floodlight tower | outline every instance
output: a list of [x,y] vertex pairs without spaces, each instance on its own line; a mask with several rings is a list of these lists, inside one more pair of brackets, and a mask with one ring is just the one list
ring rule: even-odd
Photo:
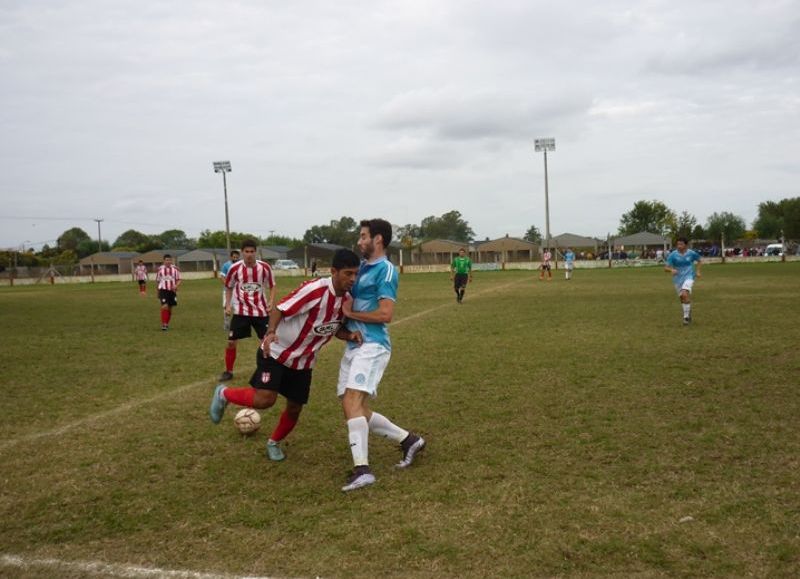
[[213,162],[214,172],[217,173],[222,173],[223,180],[225,207],[226,240],[226,243],[228,254],[230,254],[231,248],[230,237],[229,218],[228,201],[227,194],[226,173],[232,171],[230,161],[219,161],[217,162]]
[[104,221],[104,219],[98,218],[94,219],[93,220],[97,222],[98,230],[98,252],[102,252],[101,230],[101,228],[100,223]]
[[550,232],[549,199],[548,180],[547,157],[547,152],[555,150],[555,138],[540,138],[535,140],[535,152],[544,152],[544,171],[545,193],[545,203],[546,223],[545,227],[546,249],[550,249]]

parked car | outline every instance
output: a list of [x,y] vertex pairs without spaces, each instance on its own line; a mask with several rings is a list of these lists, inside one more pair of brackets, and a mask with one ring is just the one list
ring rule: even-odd
[[280,259],[275,261],[273,265],[274,269],[284,270],[299,269],[298,265],[295,261],[287,259]]
[[767,245],[765,253],[766,256],[783,256],[783,245],[779,243],[775,244],[771,244]]

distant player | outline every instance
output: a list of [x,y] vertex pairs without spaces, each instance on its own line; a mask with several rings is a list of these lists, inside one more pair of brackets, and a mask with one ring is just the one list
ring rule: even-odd
[[542,258],[542,262],[540,266],[540,281],[544,279],[545,273],[547,271],[548,281],[552,280],[551,263],[552,255],[549,249],[545,249]]
[[572,277],[572,272],[574,268],[575,255],[571,248],[567,248],[564,254],[565,272],[565,279],[569,281]]
[[462,303],[467,284],[472,282],[472,262],[470,258],[466,256],[465,248],[461,248],[458,255],[453,260],[451,264],[451,281],[454,281],[454,290],[456,294],[457,303]]
[[172,258],[170,254],[164,254],[163,263],[157,270],[156,279],[159,300],[161,305],[161,315],[162,331],[168,330],[171,317],[171,312],[173,307],[177,306],[177,291],[181,283],[181,275],[180,271],[176,266],[172,264]]
[[223,264],[220,270],[220,279],[223,286],[222,297],[223,319],[224,321],[223,326],[226,332],[230,330],[230,316],[225,312],[226,296],[225,282],[227,274],[233,264],[239,261],[240,257],[240,253],[237,249],[230,252],[230,259]]
[[[235,263],[228,270],[225,281],[226,294],[225,313],[231,317],[225,356],[225,371],[220,375],[219,381],[232,380],[238,340],[251,337],[251,327],[261,340],[266,334],[270,311],[275,298],[275,283],[271,265],[256,258],[256,242],[250,238],[242,242],[242,260]],[[265,295],[265,290],[268,286],[270,295]]]
[[139,288],[139,292],[141,296],[146,296],[146,289],[148,274],[146,266],[140,258],[134,270],[134,276],[138,283]]
[[346,249],[340,249],[334,254],[330,277],[309,280],[283,299],[272,311],[268,331],[257,354],[257,368],[250,380],[250,388],[232,388],[222,385],[216,386],[209,412],[212,422],[219,423],[228,403],[260,409],[273,407],[279,393],[286,398],[286,406],[275,429],[267,442],[267,456],[274,461],[284,460],[285,455],[279,444],[294,428],[304,405],[308,402],[313,369],[317,352],[335,335],[341,339],[360,343],[361,333],[347,331],[343,326],[344,320],[343,303],[350,298],[346,293],[353,287],[360,261],[356,254]]
[[691,295],[695,278],[701,278],[701,256],[696,252],[688,248],[687,238],[679,237],[676,243],[676,249],[671,252],[666,260],[665,271],[672,273],[674,285],[682,305],[684,325],[688,325],[692,322],[691,307]]
[[342,491],[347,492],[373,484],[376,480],[369,467],[368,452],[368,440],[371,432],[400,444],[402,459],[396,466],[401,469],[410,466],[416,455],[424,449],[426,442],[423,438],[396,425],[383,416],[369,409],[368,400],[377,396],[377,388],[391,355],[391,346],[387,324],[391,322],[397,297],[398,275],[394,266],[388,261],[385,252],[391,241],[392,226],[384,219],[361,220],[358,246],[366,260],[359,269],[357,280],[351,291],[353,302],[346,302],[344,306],[348,331],[361,333],[363,343],[349,341],[341,361],[337,393],[341,400],[348,430],[348,436],[354,469]]

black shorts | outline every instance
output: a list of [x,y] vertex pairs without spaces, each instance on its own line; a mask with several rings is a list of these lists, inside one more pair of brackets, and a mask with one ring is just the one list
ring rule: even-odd
[[550,271],[551,269],[551,265],[549,264],[544,264],[544,262],[541,266],[542,271]]
[[138,280],[138,284],[140,287],[144,287],[146,285],[146,281],[144,280]]
[[467,286],[469,275],[467,274],[458,274],[458,273],[454,275],[454,288],[457,290]]
[[312,375],[312,369],[297,370],[284,366],[272,358],[264,358],[261,348],[256,351],[257,361],[257,367],[249,382],[252,388],[276,391],[287,399],[302,405],[308,404]]
[[229,323],[228,340],[235,340],[252,337],[251,328],[255,330],[258,337],[263,339],[266,333],[269,319],[268,317],[252,317],[233,314]]
[[158,296],[161,304],[171,306],[177,306],[177,297],[176,292],[168,290],[160,289],[158,292]]

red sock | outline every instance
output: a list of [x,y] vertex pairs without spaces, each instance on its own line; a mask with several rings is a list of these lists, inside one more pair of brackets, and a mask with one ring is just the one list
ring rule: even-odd
[[298,422],[289,417],[288,413],[284,410],[280,416],[279,421],[274,430],[270,438],[276,442],[283,440],[293,429]]
[[161,315],[161,323],[163,324],[167,324],[168,322],[168,311],[164,309],[160,309]]
[[167,324],[170,322],[171,318],[171,310],[167,309],[166,312],[166,316]]
[[228,347],[225,351],[225,364],[227,372],[232,373],[236,357],[236,348],[232,348]]
[[253,405],[256,389],[251,387],[237,388],[226,387],[223,391],[223,396],[227,401],[240,406],[252,407]]

